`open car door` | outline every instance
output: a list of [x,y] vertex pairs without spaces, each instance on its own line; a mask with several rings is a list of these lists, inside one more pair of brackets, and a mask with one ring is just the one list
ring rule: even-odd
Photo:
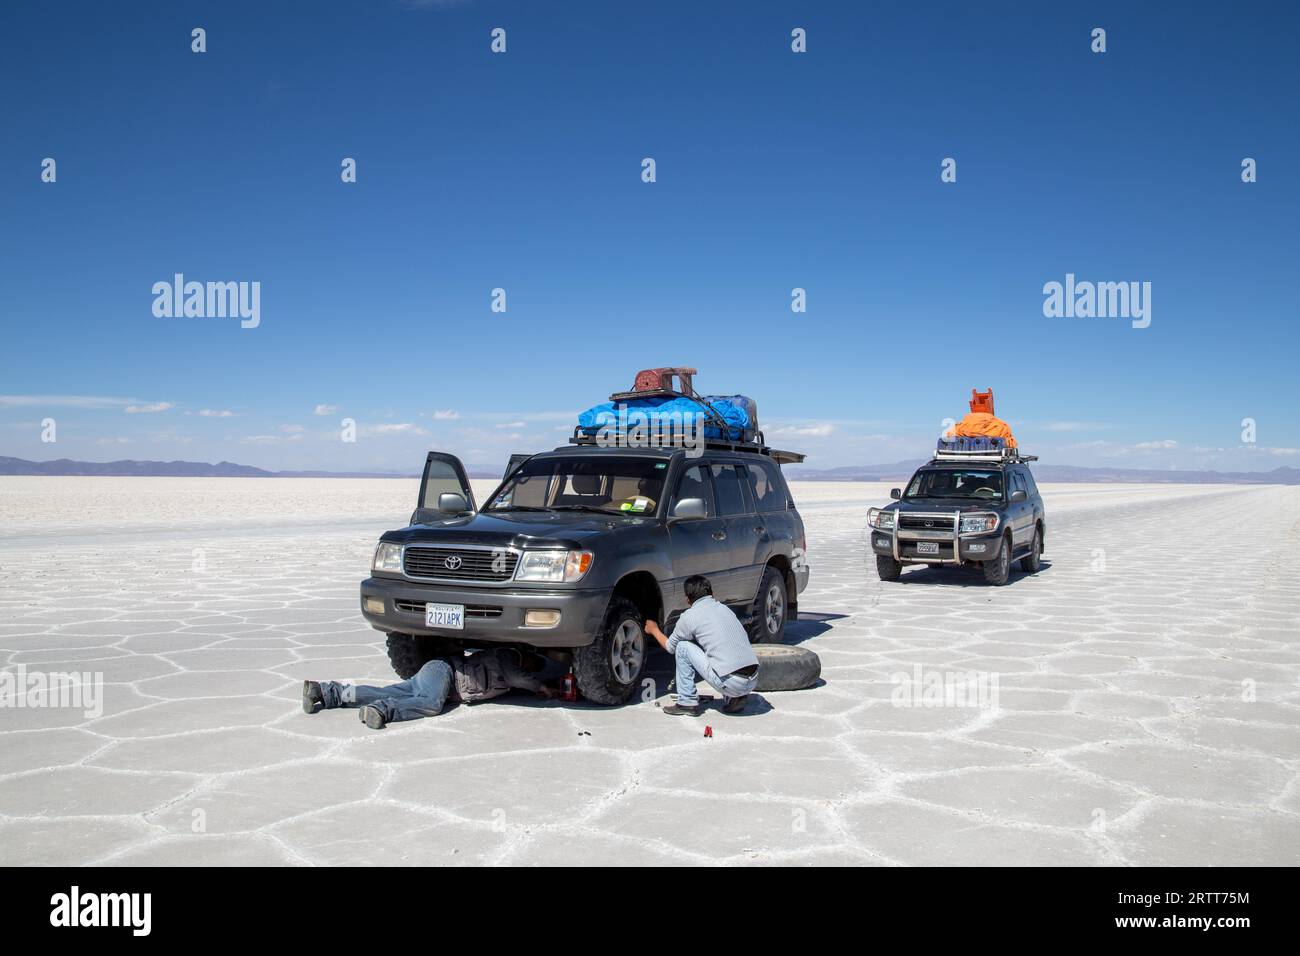
[[507,480],[517,467],[533,456],[530,454],[517,454],[511,454],[503,476],[503,481]]
[[417,506],[411,517],[411,524],[427,523],[477,511],[469,479],[462,463],[456,456],[438,452],[429,452],[423,472]]

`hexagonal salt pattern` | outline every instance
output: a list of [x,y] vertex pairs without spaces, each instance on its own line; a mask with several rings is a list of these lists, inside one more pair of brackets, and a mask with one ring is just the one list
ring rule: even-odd
[[[652,702],[615,709],[541,702],[522,696],[370,732],[347,710],[304,716],[297,701],[303,677],[392,681],[380,638],[359,616],[356,591],[379,531],[403,523],[409,483],[268,482],[47,484],[24,519],[22,481],[0,479],[5,515],[17,516],[0,536],[0,661],[9,677],[64,671],[103,675],[102,699],[95,708],[19,706],[11,694],[0,708],[0,863],[225,864],[725,863],[788,864],[1292,864],[1300,863],[1300,489],[1193,486],[1057,486],[1044,489],[1051,522],[1044,570],[994,590],[969,571],[914,569],[883,585],[862,550],[865,508],[888,499],[886,485],[797,485],[814,572],[789,638],[822,654],[824,683],[808,691],[760,695],[744,717],[666,718]],[[941,689],[945,678],[973,674],[996,687],[996,706],[961,706]],[[938,696],[901,705],[899,675],[939,680]],[[71,521],[90,487],[101,506],[89,529]],[[670,669],[662,654],[652,664],[662,703]]]

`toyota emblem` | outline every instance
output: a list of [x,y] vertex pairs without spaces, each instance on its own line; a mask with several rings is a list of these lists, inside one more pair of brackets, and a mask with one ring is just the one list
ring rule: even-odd
[[458,556],[452,555],[444,558],[444,566],[449,570],[454,571],[459,569],[462,564],[462,559]]

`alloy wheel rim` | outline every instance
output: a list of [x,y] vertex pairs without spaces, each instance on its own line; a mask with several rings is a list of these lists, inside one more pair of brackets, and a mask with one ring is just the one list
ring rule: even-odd
[[784,605],[778,584],[772,584],[767,593],[765,603],[765,615],[768,632],[774,634],[779,630],[784,612]]
[[634,621],[624,620],[616,631],[611,644],[610,659],[614,675],[619,682],[625,684],[631,683],[639,673],[644,655],[644,638],[641,630]]

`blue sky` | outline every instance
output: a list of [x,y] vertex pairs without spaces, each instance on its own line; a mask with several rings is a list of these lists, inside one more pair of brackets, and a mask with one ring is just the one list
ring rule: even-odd
[[[563,441],[577,411],[628,385],[641,366],[694,364],[703,390],[754,395],[769,438],[823,467],[893,461],[923,453],[944,418],[961,416],[971,387],[994,387],[1000,412],[1045,462],[1262,469],[1300,462],[1295,381],[1299,185],[1287,163],[1300,153],[1300,66],[1293,49],[1300,16],[1294,4],[1014,4],[389,2],[4,4],[4,97],[0,176],[3,349],[0,353],[0,454],[34,458],[230,460],[274,468],[413,469],[431,446],[482,464]],[[261,321],[154,317],[152,286],[180,272],[189,280],[261,282]],[[1070,273],[1082,280],[1151,282],[1151,320],[1044,317],[1042,285]],[[207,29],[207,53],[191,53],[191,28]],[[340,182],[342,158],[357,159],[358,182]],[[507,53],[489,52],[492,28],[506,29]],[[1107,29],[1107,52],[1090,52],[1092,28]],[[792,28],[806,29],[808,53],[790,51]],[[957,160],[957,183],[939,181],[943,158]],[[1242,158],[1258,161],[1258,182],[1241,182]],[[790,311],[792,288],[807,289],[807,312]],[[508,312],[491,312],[491,289],[506,289]],[[356,443],[339,440],[342,418],[358,422]],[[1242,445],[1242,419],[1257,421],[1257,443]],[[57,182],[40,182],[43,158],[57,160]],[[57,421],[57,443],[41,442],[42,419]],[[655,158],[657,182],[641,182],[642,158]]]

